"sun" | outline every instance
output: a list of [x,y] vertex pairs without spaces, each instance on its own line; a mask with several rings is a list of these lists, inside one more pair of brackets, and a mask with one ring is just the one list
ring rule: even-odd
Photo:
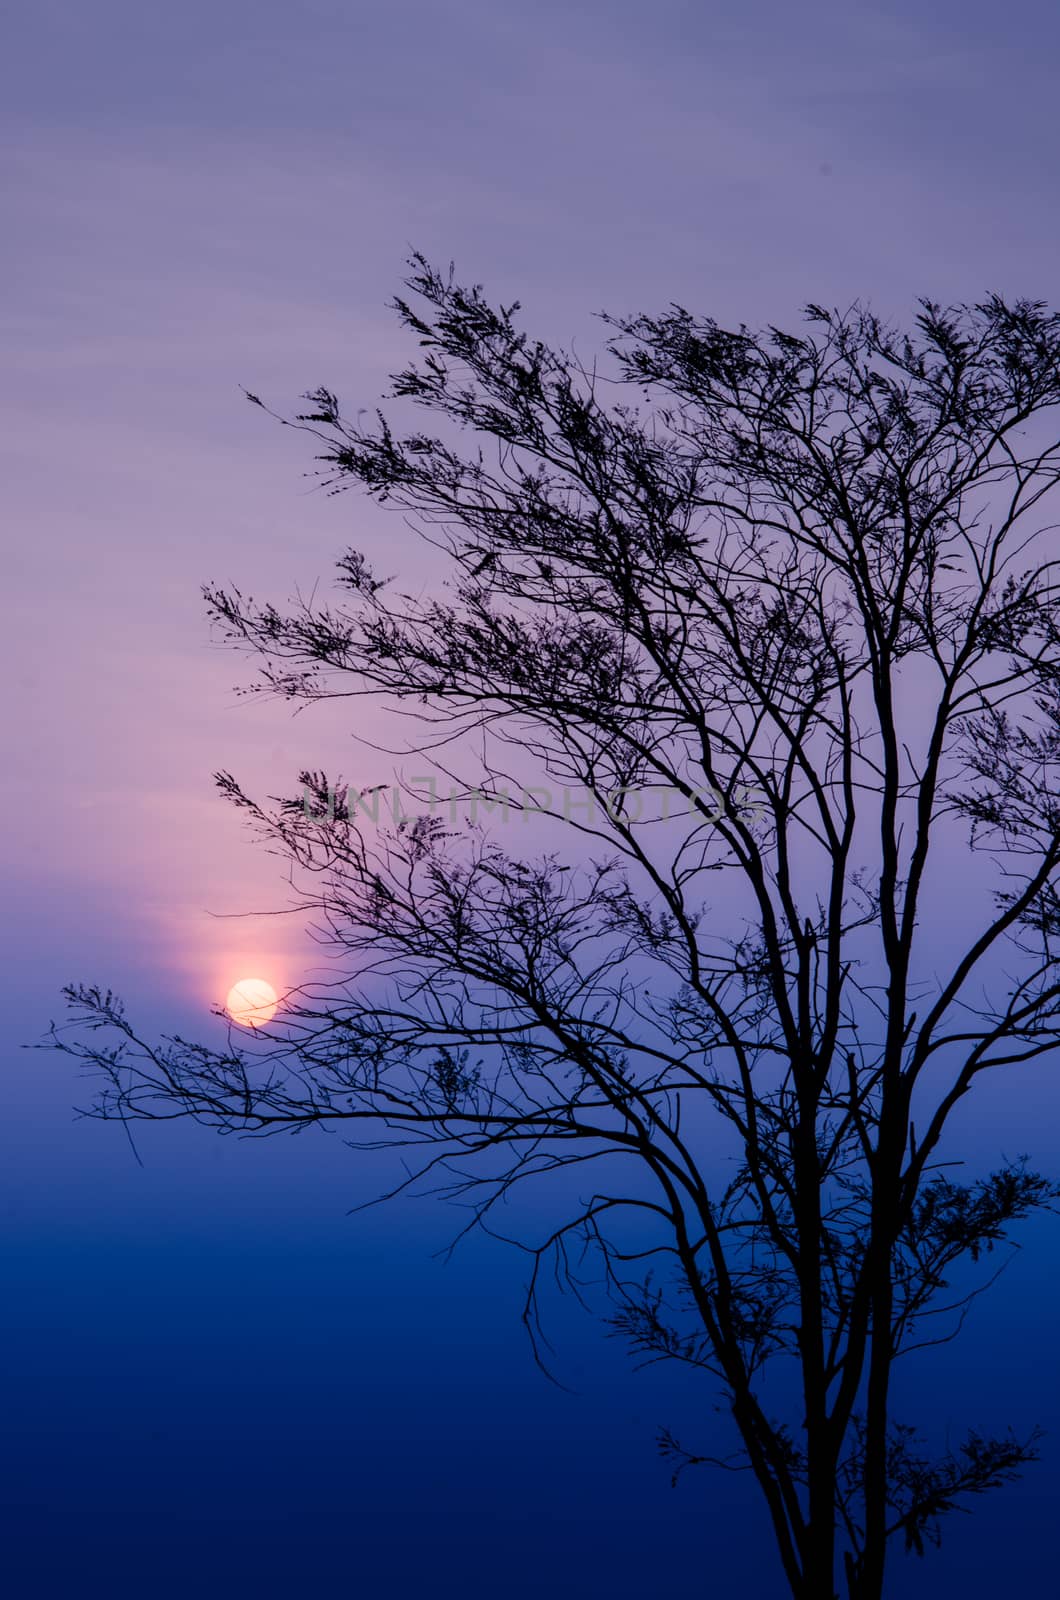
[[274,1016],[278,1006],[278,996],[272,986],[265,980],[258,978],[244,978],[233,985],[226,998],[225,1008],[232,1021],[243,1027],[255,1028],[265,1026]]

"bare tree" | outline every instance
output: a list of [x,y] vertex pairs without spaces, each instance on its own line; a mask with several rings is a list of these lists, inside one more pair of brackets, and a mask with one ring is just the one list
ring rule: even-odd
[[[953,1335],[982,1280],[972,1267],[1058,1189],[1021,1160],[963,1182],[942,1161],[954,1111],[979,1077],[1048,1056],[1060,1039],[1060,798],[1060,597],[1044,507],[1060,476],[1060,318],[1027,301],[944,308],[925,300],[908,336],[858,306],[844,313],[808,307],[806,333],[727,331],[682,309],[608,324],[609,378],[519,332],[515,315],[415,258],[398,314],[426,352],[393,391],[438,418],[439,435],[348,424],[326,389],[292,422],[319,440],[322,479],[333,491],[355,483],[403,508],[456,572],[448,597],[414,601],[351,552],[340,561],[340,599],[281,611],[232,591],[205,591],[227,638],[261,656],[261,689],[304,701],[369,694],[416,715],[451,796],[387,827],[369,826],[372,797],[319,773],[302,775],[303,795],[259,805],[226,773],[220,787],[293,862],[343,981],[292,996],[282,1022],[248,1049],[145,1042],[109,992],[70,988],[76,1019],[54,1041],[105,1075],[94,1114],[125,1119],[189,1116],[225,1130],[268,1132],[326,1122],[414,1152],[490,1228],[496,1202],[524,1183],[592,1169],[591,1189],[535,1252],[526,1319],[536,1328],[538,1271],[548,1261],[576,1280],[575,1243],[591,1246],[611,1295],[611,1320],[643,1357],[692,1364],[728,1397],[739,1451],[715,1464],[751,1470],[764,1498],[788,1586],[797,1600],[879,1600],[891,1540],[922,1553],[947,1510],[1015,1475],[1036,1454],[1034,1438],[970,1436],[939,1457],[891,1407],[892,1370],[899,1355]],[[548,776],[532,805],[565,822],[575,850],[520,860],[495,812],[527,806],[527,770]],[[953,895],[940,849],[958,842],[967,863],[957,931],[938,911]],[[675,1470],[712,1457],[663,1434]]]

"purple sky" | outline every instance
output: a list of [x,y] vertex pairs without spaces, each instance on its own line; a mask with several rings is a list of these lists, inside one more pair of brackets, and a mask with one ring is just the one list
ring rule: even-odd
[[372,404],[406,350],[386,309],[410,244],[523,305],[531,327],[588,355],[601,339],[592,312],[656,309],[674,298],[725,320],[794,322],[803,301],[869,298],[883,311],[907,316],[919,291],[950,300],[990,290],[1048,296],[1056,270],[1055,139],[1048,86],[1059,26],[1050,7],[1021,7],[1020,40],[999,41],[996,11],[951,3],[923,20],[915,7],[780,6],[400,4],[371,8],[330,1],[174,6],[44,0],[9,23],[2,95],[6,229],[4,481],[9,708],[3,846],[16,891],[15,958],[40,972],[38,940],[70,962],[83,946],[40,915],[63,891],[90,928],[105,904],[108,931],[191,1000],[208,999],[253,956],[281,981],[295,978],[294,931],[283,923],[216,923],[203,913],[277,904],[276,864],[254,852],[208,783],[218,765],[274,791],[305,761],[334,760],[327,722],[235,702],[241,662],[208,646],[197,584],[215,578],[279,598],[322,577],[346,540],[383,547],[394,570],[416,559],[399,523],[353,497],[337,502],[307,492],[308,451],[242,402],[240,383],[288,409],[303,389],[324,381],[355,406]]

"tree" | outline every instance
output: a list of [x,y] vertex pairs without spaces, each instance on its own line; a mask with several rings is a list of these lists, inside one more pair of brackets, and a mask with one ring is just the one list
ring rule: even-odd
[[[643,1357],[692,1364],[726,1395],[739,1452],[715,1464],[750,1468],[763,1495],[789,1590],[799,1600],[879,1600],[891,1541],[923,1554],[946,1511],[1019,1473],[1037,1440],[970,1434],[958,1451],[935,1456],[891,1404],[892,1369],[902,1354],[953,1335],[981,1281],[973,1267],[1060,1191],[1021,1159],[964,1182],[943,1162],[955,1110],[981,1076],[1049,1056],[1060,1039],[1060,592],[1042,507],[1060,477],[1060,443],[1048,430],[1060,400],[1060,317],[1027,300],[945,308],[923,300],[912,333],[897,332],[866,309],[807,308],[805,333],[728,331],[677,306],[660,317],[605,318],[614,370],[607,379],[519,331],[516,305],[497,308],[416,256],[397,312],[426,354],[395,378],[394,394],[436,417],[438,434],[348,424],[327,389],[290,423],[318,441],[321,479],[332,492],[354,484],[409,511],[457,578],[448,598],[410,599],[351,551],[339,563],[340,600],[282,611],[232,590],[205,590],[227,639],[261,658],[260,689],[301,701],[376,694],[422,718],[451,801],[373,829],[368,797],[319,772],[302,774],[303,795],[263,805],[222,772],[219,786],[290,859],[348,981],[321,996],[297,994],[260,1049],[144,1042],[109,991],[68,989],[76,1021],[54,1041],[104,1074],[96,1115],[132,1119],[187,1115],[224,1130],[283,1131],[323,1122],[413,1151],[491,1227],[496,1202],[527,1181],[593,1170],[595,1187],[534,1250],[526,1320],[536,1329],[539,1268],[551,1261],[573,1282],[575,1243],[591,1246],[611,1295],[610,1319]],[[579,849],[519,859],[486,807],[532,806],[564,821]],[[970,849],[958,947],[931,922],[953,842]],[[709,1458],[664,1434],[676,1470]],[[549,800],[519,787],[528,767],[548,776]]]

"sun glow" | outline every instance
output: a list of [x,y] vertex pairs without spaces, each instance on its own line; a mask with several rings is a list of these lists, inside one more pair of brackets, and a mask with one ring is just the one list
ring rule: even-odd
[[232,1021],[241,1027],[256,1028],[264,1026],[274,1017],[278,1006],[278,996],[272,986],[265,980],[258,978],[244,978],[233,985],[226,998],[225,1008]]

